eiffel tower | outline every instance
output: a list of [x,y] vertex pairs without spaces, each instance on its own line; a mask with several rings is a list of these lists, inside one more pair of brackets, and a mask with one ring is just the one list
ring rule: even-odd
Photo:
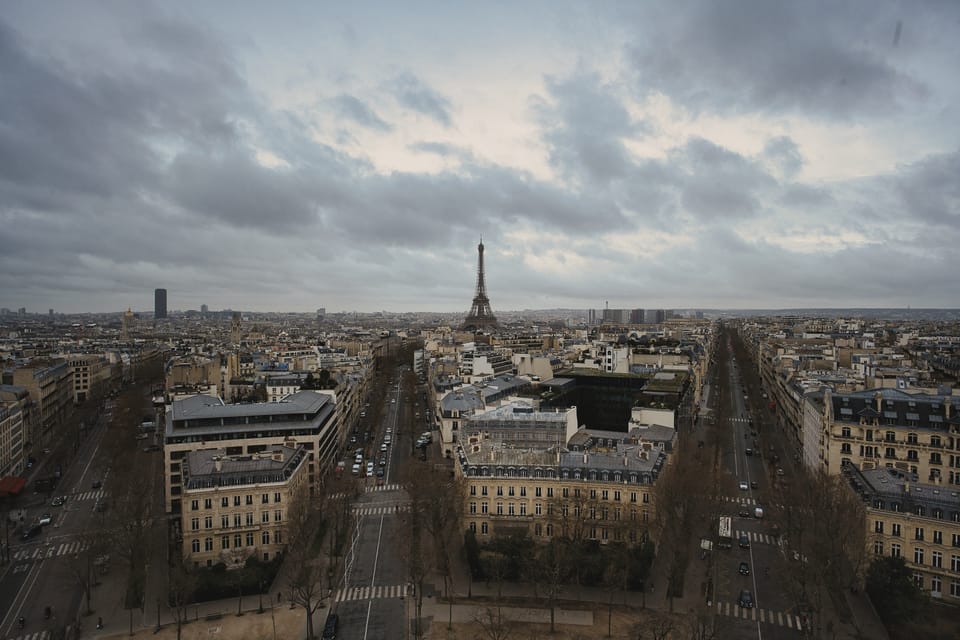
[[498,325],[496,318],[492,312],[486,291],[484,271],[484,246],[481,240],[478,246],[479,257],[476,289],[471,308],[462,326],[462,330],[471,330],[475,331],[487,329],[496,329]]

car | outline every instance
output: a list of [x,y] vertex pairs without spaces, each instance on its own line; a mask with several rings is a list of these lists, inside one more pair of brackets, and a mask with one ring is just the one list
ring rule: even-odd
[[38,520],[37,524],[41,526],[51,524],[52,520],[52,516],[48,513],[43,513]]
[[98,480],[94,480],[92,483],[92,488],[94,489],[98,489],[102,487],[102,481]]
[[379,478],[383,478],[385,475],[384,469],[383,468],[379,468],[376,472],[376,476]]
[[356,463],[352,465],[351,471],[353,475],[359,475],[360,469],[360,463]]
[[386,435],[384,439],[384,443],[388,445],[390,445],[392,442],[392,438],[390,435]]
[[368,476],[373,474],[374,469],[374,465],[373,461],[368,461],[366,465],[366,473]]
[[740,562],[738,571],[740,575],[746,576],[750,576],[750,568],[748,562]]
[[386,443],[382,443],[384,444],[381,444],[380,451],[385,453],[386,451],[387,453],[388,448]]
[[738,599],[738,605],[742,608],[751,609],[754,605],[752,594],[752,592],[748,590],[742,590]]
[[784,472],[783,468],[777,468],[776,475],[781,477],[785,475]]
[[376,479],[376,485],[379,486],[383,486],[385,482],[385,480],[383,476],[378,475]]
[[388,436],[392,434],[392,428],[388,427],[385,432]]
[[146,452],[151,452],[160,451],[161,449],[160,445],[154,444],[152,444],[147,446],[143,447],[143,451]]
[[749,510],[740,510],[738,514],[740,518],[750,518],[751,514]]
[[758,489],[759,487],[758,482],[756,481],[751,481],[750,485],[751,489]]
[[321,640],[336,640],[339,623],[339,619],[337,614],[332,612],[328,614],[325,622],[321,636]]
[[748,456],[752,456],[753,454],[753,450],[750,448],[746,448],[745,451],[745,455]]
[[385,456],[381,456],[379,460],[379,466],[382,467],[386,466],[387,461]]
[[426,441],[422,439],[418,439],[415,444],[416,449],[421,449],[426,447],[427,446],[427,442]]
[[350,444],[352,445],[357,443],[357,438],[354,434],[354,436],[352,436],[350,440]]
[[27,540],[41,533],[41,528],[39,524],[34,524],[24,530],[21,536],[23,540]]
[[745,549],[750,548],[750,541],[748,535],[742,532],[739,536],[738,541],[739,547]]
[[739,484],[739,488],[741,491],[745,491],[749,489],[749,485],[747,481],[740,481]]
[[54,498],[51,502],[51,506],[61,506],[66,503],[67,498],[64,496],[59,496]]

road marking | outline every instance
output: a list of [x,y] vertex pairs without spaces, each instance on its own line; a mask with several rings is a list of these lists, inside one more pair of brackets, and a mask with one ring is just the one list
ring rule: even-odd
[[342,602],[380,599],[392,599],[406,596],[407,589],[407,585],[377,585],[375,586],[369,586],[355,587],[337,590],[334,597],[334,603]]

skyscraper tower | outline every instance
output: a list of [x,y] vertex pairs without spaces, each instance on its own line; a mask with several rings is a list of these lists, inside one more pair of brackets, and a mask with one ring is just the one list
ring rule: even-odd
[[473,330],[494,329],[498,327],[497,321],[491,310],[489,299],[486,293],[484,270],[484,246],[481,239],[478,248],[479,256],[476,289],[471,308],[462,326],[463,330]]
[[162,288],[157,288],[155,291],[155,310],[154,319],[167,318],[167,290]]

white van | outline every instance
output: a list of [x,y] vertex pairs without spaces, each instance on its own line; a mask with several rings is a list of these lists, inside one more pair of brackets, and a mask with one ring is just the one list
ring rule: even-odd
[[763,509],[759,506],[754,509],[754,517],[757,519],[762,519],[763,517]]

